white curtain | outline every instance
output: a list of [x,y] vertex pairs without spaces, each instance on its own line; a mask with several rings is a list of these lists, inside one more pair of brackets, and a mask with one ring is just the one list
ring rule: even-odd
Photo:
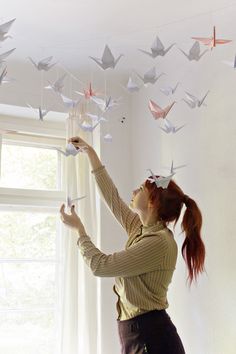
[[[84,262],[77,245],[78,236],[76,232],[72,231],[63,226],[62,243],[63,260],[62,301],[61,334],[61,354],[99,354],[98,335],[99,331],[98,326],[98,296],[99,280],[93,276],[90,270]],[[74,198],[86,195],[86,198],[76,203],[76,210],[85,226],[86,231],[94,243],[98,244],[97,210],[94,181],[91,174],[87,156],[83,153],[79,153],[76,157],[71,156],[63,158],[65,166],[65,178],[64,185],[68,195],[72,198]],[[79,130],[77,122],[78,116],[76,112],[71,112],[67,121],[67,137],[80,136],[88,142],[93,145],[91,133],[86,133]]]

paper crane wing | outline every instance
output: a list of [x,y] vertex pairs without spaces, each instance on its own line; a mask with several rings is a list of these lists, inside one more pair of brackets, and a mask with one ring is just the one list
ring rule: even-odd
[[189,59],[190,59],[189,54],[186,54],[182,49],[178,48],[185,56],[186,57]]
[[5,76],[6,78],[7,72],[7,68],[4,68],[0,76],[0,84],[3,83]]
[[164,50],[164,55],[168,53],[167,52],[176,44],[174,43],[172,44]]
[[30,57],[28,57],[32,64],[38,69],[38,66],[36,62]]
[[174,132],[177,132],[182,129],[185,125],[183,125],[177,128],[176,126],[174,130],[176,131]]
[[195,108],[196,106],[196,102],[192,101],[194,100],[187,99],[183,99],[183,101],[187,104],[189,104],[187,105],[191,108]]
[[68,155],[69,157],[69,153],[65,152],[62,150],[58,148],[55,148],[55,150],[56,150],[62,154],[67,157]]
[[214,38],[210,38],[196,37],[191,37],[191,38],[196,40],[199,41],[205,45],[210,45],[212,43],[213,39]]
[[195,42],[192,47],[191,47],[189,51],[189,55],[193,57],[198,57],[200,53],[200,45],[198,41],[195,41]]
[[165,108],[164,109],[164,119],[165,117],[169,112],[173,106],[176,102],[175,101],[173,102],[168,106]]
[[158,111],[160,110],[163,111],[163,109],[153,101],[151,100],[150,99],[149,104],[150,109]]
[[44,65],[48,65],[52,59],[54,57],[52,56],[45,58],[39,61],[40,64]]
[[225,44],[228,43],[233,41],[231,40],[217,39],[215,41],[216,44]]
[[163,118],[164,112],[162,108],[153,101],[151,100],[149,100],[149,108],[152,114],[155,119],[162,118]]
[[204,96],[200,102],[199,100],[199,105],[200,107],[203,103],[209,92],[208,90],[207,92]]
[[15,20],[16,20],[16,18],[12,20],[7,22],[0,25],[0,33],[2,34],[6,34],[10,29],[10,28]]
[[151,53],[147,51],[140,49],[138,50],[145,54],[151,56],[149,57],[153,57],[153,53]]
[[10,50],[6,52],[5,52],[0,55],[0,63],[2,61],[10,55],[16,48]]
[[185,91],[185,93],[187,97],[187,99],[191,101],[196,103],[197,99],[198,101],[197,97],[196,97],[193,95]]

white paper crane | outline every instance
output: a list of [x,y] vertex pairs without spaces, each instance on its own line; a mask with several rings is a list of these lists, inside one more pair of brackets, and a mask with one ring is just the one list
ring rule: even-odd
[[76,198],[73,198],[73,199],[69,196],[68,195],[67,200],[66,204],[68,208],[72,207],[72,206],[75,202],[83,199],[86,198],[86,195],[84,196]]
[[67,74],[63,74],[62,76],[57,79],[54,83],[52,83],[48,81],[49,83],[49,85],[44,88],[46,89],[50,89],[54,91],[56,93],[61,94],[62,92],[62,90],[64,86],[64,80]]
[[204,105],[204,101],[206,98],[209,92],[209,91],[204,95],[202,99],[200,99],[193,95],[185,91],[186,97],[187,98],[182,100],[186,103],[187,103],[189,107],[193,109],[193,108],[200,107],[203,105]]
[[42,71],[40,70],[48,71],[54,66],[58,63],[54,62],[56,63],[51,63],[51,62],[53,58],[53,56],[51,56],[46,58],[45,58],[41,60],[37,63],[30,57],[29,58],[29,59],[33,65],[34,65],[37,70]]
[[155,84],[158,79],[163,75],[165,75],[165,73],[161,73],[161,74],[157,76],[155,67],[152,68],[145,73],[143,77],[141,75],[137,74],[139,78],[143,81],[144,84],[151,83],[151,84]]
[[146,54],[153,58],[156,58],[158,56],[162,56],[166,55],[166,54],[175,44],[176,43],[171,44],[168,48],[165,49],[164,45],[163,45],[158,36],[157,35],[152,45],[151,46],[151,52],[146,51],[142,49],[140,49],[138,50],[145,54]]
[[90,58],[94,61],[104,70],[110,68],[114,69],[120,59],[123,55],[124,54],[119,55],[117,59],[115,59],[108,45],[106,45],[103,53],[102,58],[98,58],[90,56]]
[[164,128],[162,127],[159,128],[164,131],[164,132],[168,134],[171,133],[175,134],[176,133],[184,127],[186,125],[183,125],[179,127],[174,126],[169,120],[165,119],[164,120]]
[[168,86],[167,86],[160,88],[160,91],[167,96],[172,95],[174,94],[179,84],[179,82],[177,82],[177,83],[174,87]]
[[157,177],[155,176],[151,169],[148,169],[148,171],[150,171],[152,177],[148,178],[148,179],[151,183],[155,183],[158,188],[160,188],[160,187],[164,189],[168,188],[168,186],[174,173],[169,175],[165,177],[161,176]]
[[208,52],[208,49],[204,50],[200,55],[200,45],[198,41],[195,41],[195,42],[190,49],[188,54],[183,51],[182,49],[178,48],[185,56],[189,61],[196,60],[194,61],[199,61],[206,52]]
[[62,154],[66,157],[71,156],[75,156],[80,152],[81,152],[85,151],[87,147],[86,146],[78,148],[74,148],[76,147],[71,143],[68,143],[65,149],[65,151],[64,151],[59,148],[52,148],[54,149],[61,153]]

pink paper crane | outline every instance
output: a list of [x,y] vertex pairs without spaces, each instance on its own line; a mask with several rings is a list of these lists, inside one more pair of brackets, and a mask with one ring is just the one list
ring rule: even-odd
[[191,38],[201,42],[201,43],[210,47],[212,51],[213,47],[216,47],[217,44],[225,44],[231,42],[232,42],[232,40],[220,39],[216,39],[216,30],[214,25],[213,30],[213,37],[208,38],[196,37],[191,37]]
[[84,96],[85,99],[90,99],[91,97],[99,95],[99,93],[94,91],[92,88],[92,86],[90,82],[89,87],[88,89],[84,89],[84,92],[83,93],[78,91],[75,92],[78,94]]
[[152,114],[155,119],[164,118],[162,119],[166,118],[167,115],[173,106],[176,102],[175,101],[173,102],[169,105],[163,109],[154,102],[155,101],[149,100],[149,108]]

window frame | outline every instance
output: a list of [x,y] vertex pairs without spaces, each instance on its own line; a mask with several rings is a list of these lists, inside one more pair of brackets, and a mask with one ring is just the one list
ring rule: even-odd
[[[7,134],[2,136],[2,143],[25,146],[30,146],[44,148],[58,147],[64,149],[66,136],[65,127],[60,121],[50,122],[40,122],[30,118],[14,117],[6,117],[0,115],[0,123],[1,129],[14,130],[17,132],[13,134]],[[58,190],[41,190],[0,187],[0,211],[22,211],[57,214],[60,206],[65,200],[67,194],[62,190],[63,182],[63,176],[61,172],[63,167],[63,158],[58,151]],[[62,226],[59,220],[56,226],[56,250],[55,259],[40,260],[34,259],[0,259],[0,263],[32,263],[34,262],[46,264],[46,263],[55,264],[55,288],[56,304],[53,306],[43,306],[39,308],[30,308],[26,309],[20,308],[14,308],[0,309],[0,313],[24,312],[47,311],[53,311],[56,317],[56,337],[60,336],[60,328],[61,294],[62,278],[57,274],[62,273],[63,256],[61,258],[62,236]],[[59,342],[55,344],[55,354],[60,352]]]

